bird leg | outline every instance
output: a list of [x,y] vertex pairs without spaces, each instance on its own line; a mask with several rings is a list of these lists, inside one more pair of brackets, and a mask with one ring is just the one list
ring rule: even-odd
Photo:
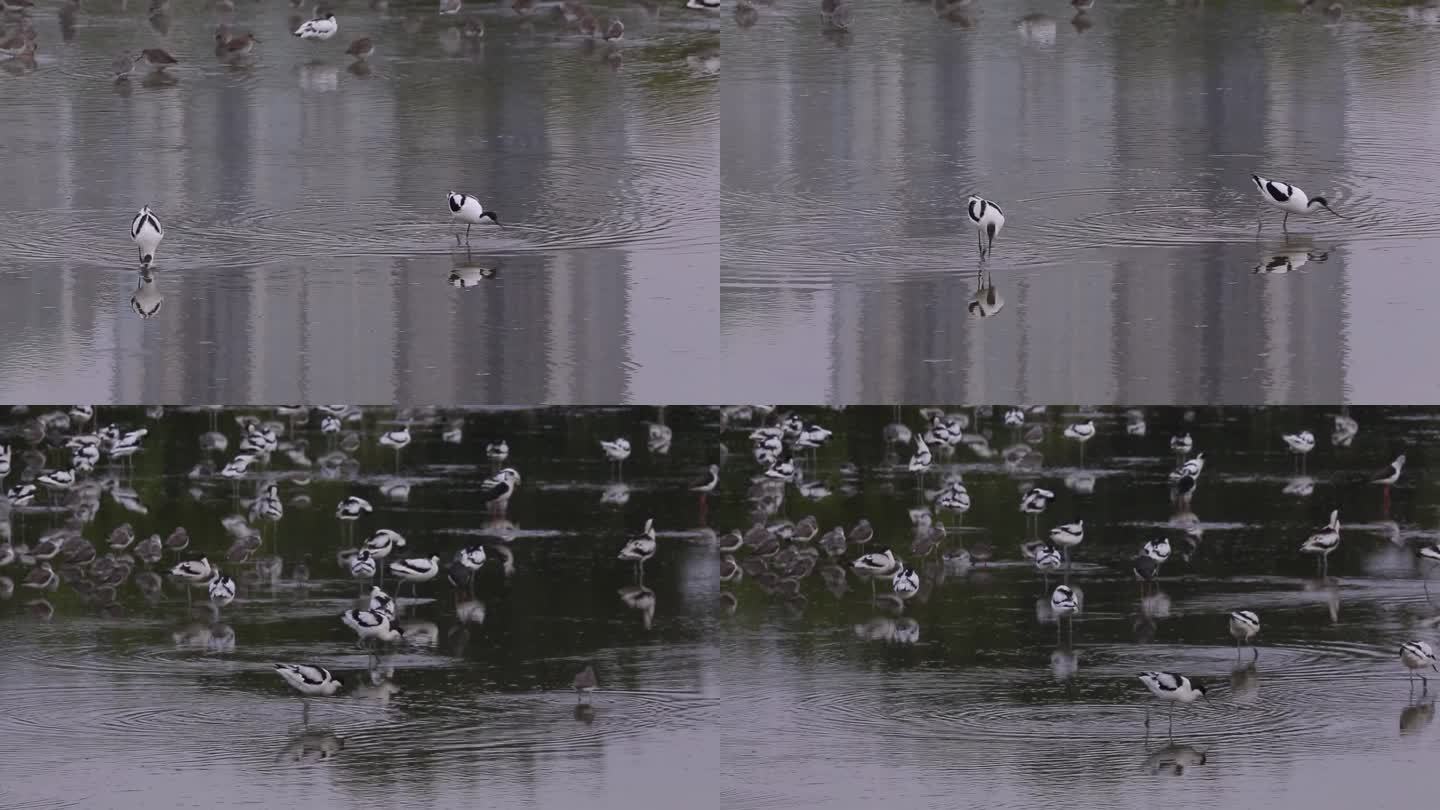
[[1252,651],[1252,660],[1258,660],[1258,647],[1255,647],[1252,643],[1251,647]]
[[1284,213],[1284,217],[1282,220],[1282,231],[1288,232],[1288,211]]
[[979,230],[977,228],[977,246],[981,259],[983,260],[985,252],[983,242],[983,238]]

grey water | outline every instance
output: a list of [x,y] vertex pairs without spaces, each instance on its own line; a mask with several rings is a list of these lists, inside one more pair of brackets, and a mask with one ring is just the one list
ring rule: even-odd
[[[43,2],[29,15],[39,46],[34,60],[0,60],[0,138],[8,190],[0,201],[0,316],[6,325],[0,353],[0,396],[6,401],[180,402],[362,401],[375,403],[624,402],[686,392],[680,372],[714,355],[718,332],[718,32],[714,15],[615,2],[594,6],[602,24],[613,15],[627,24],[619,45],[582,36],[544,3],[522,18],[505,3],[466,3],[460,16],[439,16],[434,2],[333,3],[341,28],[329,42],[305,42],[290,34],[311,9],[294,10],[281,0],[241,0],[232,13],[195,0],[177,0],[157,16],[126,0],[88,0],[69,18]],[[148,203],[166,228],[151,275],[142,278],[128,231],[131,216]],[[477,227],[459,244],[445,199],[450,190],[470,193],[499,215],[503,228]],[[144,48],[166,48],[180,63],[158,74],[142,63],[128,80],[112,82],[112,59]],[[259,38],[252,56],[238,63],[217,59],[213,36],[222,22]],[[375,41],[375,55],[359,64],[343,53],[361,35]],[[483,39],[464,39],[461,23],[483,21]],[[699,389],[679,400],[704,401]]]
[[[75,532],[101,554],[91,563],[70,547],[52,563],[63,581],[52,591],[27,588],[24,560],[0,569],[0,805],[9,808],[89,807],[268,806],[277,800],[333,808],[404,802],[427,807],[658,807],[685,804],[696,791],[716,796],[717,696],[713,679],[716,570],[701,505],[683,486],[712,451],[701,429],[713,416],[680,410],[359,411],[332,443],[318,431],[319,413],[295,422],[263,410],[167,411],[157,419],[136,408],[102,408],[98,420],[150,431],[138,456],[91,472],[72,490],[4,511],[13,547],[36,552],[40,537],[60,529]],[[407,537],[404,555],[450,558],[459,547],[481,542],[491,553],[472,586],[454,587],[444,577],[397,591],[393,574],[382,584],[399,598],[407,643],[372,656],[338,619],[370,587],[341,568],[336,556],[383,527]],[[134,548],[105,563],[111,532],[127,523],[141,539],[185,526],[192,541],[184,556],[205,555],[239,583],[235,602],[212,611],[202,587],[192,591],[163,574],[180,554],[154,565],[132,560],[121,583],[108,590],[104,579]],[[0,440],[15,451],[8,487],[65,464],[58,442],[80,429],[35,429],[50,408],[0,416]],[[238,414],[276,423],[282,446],[238,482],[220,479],[214,465],[238,452]],[[273,662],[315,663],[348,681],[338,695],[310,700],[310,713],[272,670]],[[502,511],[479,502],[482,480],[493,472],[485,445],[505,437],[523,484]],[[615,554],[652,516],[659,550],[640,577]],[[252,498],[269,481],[278,484],[285,511],[278,523],[245,522]],[[596,439],[630,435],[638,448],[620,476],[600,457]],[[335,517],[336,502],[350,494],[368,499],[375,509],[348,529]],[[409,419],[414,441],[397,458],[375,438]],[[571,678],[592,662],[600,687],[578,704]],[[650,447],[643,419],[675,425],[674,445]],[[236,541],[259,533],[264,542],[243,561],[229,560]],[[227,438],[226,451],[210,451],[212,430]]]
[[[877,535],[867,547],[849,546],[848,559],[884,544],[920,575],[920,591],[908,601],[895,598],[888,580],[870,583],[822,553],[812,573],[788,581],[782,558],[737,552],[742,579],[722,585],[718,680],[724,698],[722,803],[732,808],[991,807],[1402,807],[1428,796],[1440,732],[1433,723],[1440,678],[1409,684],[1397,647],[1408,640],[1438,641],[1440,595],[1415,550],[1437,542],[1433,452],[1440,415],[1434,409],[1354,408],[1359,428],[1347,447],[1332,442],[1334,412],[1318,408],[1141,409],[1147,435],[1128,435],[1124,409],[1041,408],[1018,430],[1000,424],[1001,409],[954,409],[969,422],[963,444],[937,458],[923,483],[905,468],[911,452],[883,441],[888,423],[924,428],[916,409],[860,407],[839,411],[801,409],[803,418],[836,431],[801,472],[805,487],[728,487],[712,518],[720,531],[816,518],[821,533],[869,519]],[[1034,485],[1057,493],[1037,529],[1083,519],[1086,537],[1072,552],[1071,570],[1042,577],[1021,554],[1022,541],[1035,534],[1018,510],[1020,493]],[[1208,699],[1175,709],[1172,723],[1135,676],[1147,670],[1177,671],[1208,687]],[[1207,463],[1189,503],[1173,501],[1168,474],[1178,463],[1169,438],[1188,432]],[[1342,540],[1324,577],[1298,547],[1339,508]],[[1153,586],[1142,590],[1130,567],[1143,542],[1162,537],[1175,549]],[[945,477],[960,475],[973,500],[965,514],[936,513],[931,499]],[[1231,610],[1255,610],[1263,625],[1254,650],[1237,648],[1226,627]],[[1081,611],[1071,620],[1055,621],[1048,595],[1063,580],[1081,593]],[[946,524],[946,540],[926,556],[911,547],[925,520]],[[1367,480],[1402,451],[1408,455],[1404,473],[1390,493]],[[1301,465],[1279,437],[1310,429],[1319,443]],[[1099,433],[1084,448],[1062,436],[1063,426],[1093,417]],[[749,426],[736,426],[726,440],[738,446]]]
[[[1439,391],[1434,375],[1410,375],[1393,350],[1408,340],[1435,338],[1421,307],[1438,292],[1430,265],[1440,249],[1433,88],[1440,79],[1440,58],[1430,46],[1440,26],[1435,4],[1347,4],[1339,17],[1295,3],[1098,2],[1081,16],[1060,0],[995,0],[939,7],[929,2],[854,3],[849,31],[826,30],[816,1],[759,3],[754,18],[726,17],[722,34],[727,64],[722,89],[722,340],[731,397],[798,402],[1037,401],[1208,403],[1224,404],[1433,401]],[[1293,216],[1284,235],[1279,210],[1262,207],[1251,173],[1294,183],[1347,217]],[[974,192],[998,203],[1008,218],[982,274],[965,200]]]

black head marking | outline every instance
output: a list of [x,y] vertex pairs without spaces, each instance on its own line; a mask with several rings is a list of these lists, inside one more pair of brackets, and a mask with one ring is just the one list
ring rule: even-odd
[[464,204],[465,199],[465,195],[451,194],[448,201],[450,209],[454,212],[458,212]]
[[487,211],[481,214],[481,218],[487,218],[491,220],[494,224],[498,225],[500,224],[496,215],[495,211]]
[[1319,205],[1328,208],[1328,202],[1325,197],[1313,197],[1309,202],[1309,206]]

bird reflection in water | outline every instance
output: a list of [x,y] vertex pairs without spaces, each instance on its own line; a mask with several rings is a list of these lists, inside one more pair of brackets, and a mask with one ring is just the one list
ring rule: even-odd
[[1284,242],[1269,249],[1260,262],[1253,267],[1253,273],[1261,275],[1280,275],[1296,272],[1311,262],[1326,262],[1329,257],[1328,251],[1316,249],[1306,240],[1287,238]]
[[1191,768],[1207,764],[1208,754],[1189,745],[1172,743],[1149,754],[1146,761],[1146,768],[1152,774],[1166,773],[1177,776],[1182,776],[1186,768]]
[[593,723],[595,719],[595,708],[590,703],[576,703],[573,709],[573,716],[576,721],[589,725]]
[[628,608],[638,611],[641,615],[645,629],[650,630],[654,617],[656,604],[655,595],[652,590],[641,585],[631,585],[620,588],[618,593],[623,604]]
[[305,731],[291,740],[277,757],[277,761],[286,762],[322,761],[329,759],[344,749],[346,741],[331,731],[316,729]]
[[1235,703],[1246,704],[1253,704],[1258,697],[1259,682],[1258,673],[1258,658],[1250,658],[1242,661],[1237,660],[1232,668],[1230,683],[1232,699]]
[[147,269],[140,272],[136,288],[130,299],[131,309],[140,317],[147,320],[156,316],[161,310],[163,303],[163,295],[157,290],[155,277],[153,270]]
[[469,289],[480,285],[483,281],[493,279],[498,275],[499,267],[485,267],[475,263],[468,250],[463,257],[455,256],[455,265],[450,272],[448,280],[451,286],[461,289]]
[[1434,719],[1434,698],[1423,702],[1417,702],[1409,704],[1402,710],[1399,720],[1400,735],[1412,735],[1421,731],[1429,725]]
[[1005,306],[1005,300],[993,283],[993,273],[987,273],[983,268],[978,275],[978,285],[967,306],[967,310],[971,316],[978,318],[986,318],[999,314]]

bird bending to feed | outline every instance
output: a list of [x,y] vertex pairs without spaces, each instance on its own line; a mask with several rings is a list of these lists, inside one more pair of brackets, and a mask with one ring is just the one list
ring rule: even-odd
[[1252,180],[1266,201],[1286,212],[1282,221],[1282,229],[1286,228],[1289,214],[1304,214],[1313,212],[1317,206],[1324,209],[1341,218],[1345,218],[1332,210],[1324,197],[1309,198],[1304,191],[1290,184],[1264,178],[1258,175],[1252,174]]
[[1303,553],[1320,555],[1320,564],[1323,573],[1328,573],[1328,556],[1338,547],[1340,540],[1340,525],[1338,519],[1338,510],[1332,510],[1329,522],[1326,527],[1310,536],[1302,545],[1299,551]]
[[251,33],[247,33],[236,36],[230,36],[222,34],[217,34],[217,53],[223,58],[236,58],[250,54],[259,40]]
[[373,54],[374,48],[372,41],[368,38],[361,38],[352,42],[350,46],[346,49],[346,54],[354,57],[359,60],[364,60]]
[[687,0],[686,8],[693,10],[718,10],[721,4],[719,0]]
[[618,42],[622,40],[624,35],[624,25],[622,21],[615,18],[611,18],[603,36],[603,40]]
[[998,205],[981,197],[972,195],[967,202],[967,216],[977,229],[977,240],[979,244],[981,258],[992,252],[994,238],[999,234],[1005,223],[1005,218],[1001,209]]
[[[487,219],[496,226],[500,226],[496,213],[492,211],[486,211],[476,197],[452,191],[448,195],[448,204],[454,222],[463,222],[467,224],[465,235],[467,242],[471,227]],[[457,233],[457,243],[460,237]]]
[[418,583],[426,582],[436,577],[440,569],[438,556],[432,556],[428,558],[410,558],[397,560],[389,564],[389,570],[401,580],[412,584],[412,593]]
[[274,668],[277,674],[293,689],[301,694],[304,708],[303,713],[304,723],[308,725],[309,697],[332,696],[344,685],[326,669],[320,666],[304,664],[299,665],[275,663]]
[[356,632],[359,640],[357,644],[368,641],[379,642],[394,642],[403,638],[403,630],[393,625],[393,614],[386,611],[351,609],[341,615],[342,621]]
[[[1412,641],[1404,644],[1400,647],[1400,656],[1402,664],[1407,668],[1413,689],[1413,680],[1418,671],[1428,666],[1434,670],[1440,672],[1435,654],[1428,642]],[[1422,689],[1428,688],[1428,681],[1421,672],[1419,676],[1422,681]]]
[[582,697],[586,697],[596,689],[597,685],[597,679],[592,665],[587,664],[585,668],[574,676],[572,687],[577,695],[577,704]]
[[[1168,702],[1170,706],[1170,727],[1173,733],[1173,710],[1175,703],[1191,703],[1200,698],[1204,698],[1208,702],[1205,687],[1182,675],[1163,672],[1145,672],[1138,676],[1141,681],[1154,696]],[[1150,725],[1148,705],[1145,724]]]
[[338,25],[334,13],[327,13],[326,15],[305,22],[294,32],[294,36],[299,37],[303,40],[323,41],[332,38],[338,30]]
[[137,246],[142,267],[148,267],[153,261],[155,252],[164,235],[162,226],[148,205],[142,207],[133,219],[130,231],[132,240]]
[[629,539],[618,554],[617,558],[622,560],[636,562],[637,571],[643,573],[643,563],[655,555],[657,547],[653,525],[653,519],[647,519],[643,531],[639,536]]
[[1256,613],[1246,610],[1231,612],[1229,623],[1229,632],[1236,641],[1238,657],[1241,644],[1246,644],[1251,646],[1253,657],[1258,658],[1258,649],[1254,647],[1251,641],[1260,631],[1260,619]]
[[143,59],[154,68],[163,71],[166,67],[179,63],[175,58],[162,49],[154,48],[142,50],[135,60]]

